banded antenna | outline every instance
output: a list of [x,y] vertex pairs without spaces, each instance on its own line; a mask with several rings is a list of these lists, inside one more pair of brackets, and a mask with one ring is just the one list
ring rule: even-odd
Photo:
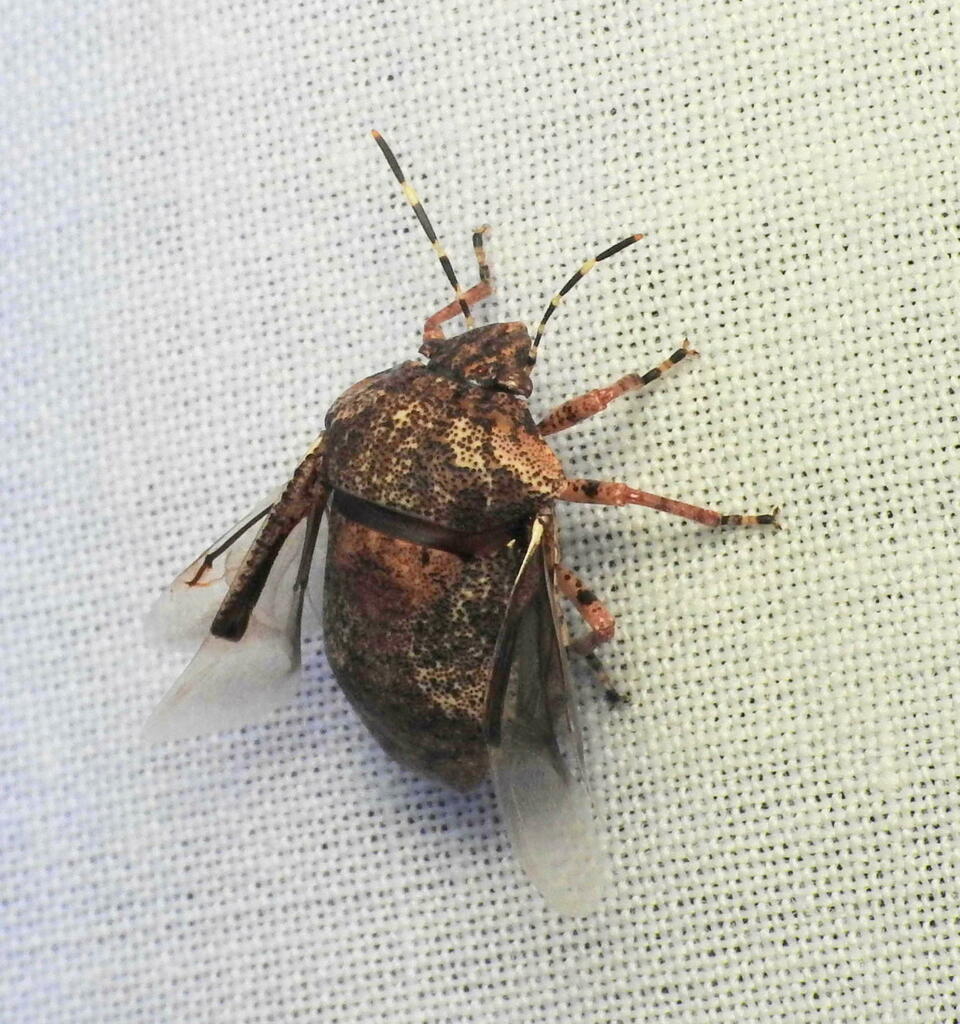
[[414,188],[407,182],[396,158],[389,146],[378,131],[373,130],[371,134],[381,150],[400,185],[406,199],[413,209],[439,260],[449,282],[454,290],[468,328],[473,328],[475,322],[465,298],[448,256],[439,240],[433,227]]
[[634,234],[615,244],[584,263],[570,278],[552,298],[538,326],[531,350],[531,362],[535,361],[539,346],[546,324],[567,293],[597,264],[615,255],[643,238],[643,234]]

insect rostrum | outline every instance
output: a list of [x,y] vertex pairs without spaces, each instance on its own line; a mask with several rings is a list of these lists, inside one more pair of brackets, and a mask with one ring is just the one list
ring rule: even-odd
[[[426,320],[421,350],[426,362],[408,361],[355,383],[332,404],[322,432],[286,485],[182,573],[159,603],[159,617],[168,629],[204,637],[199,652],[147,722],[147,735],[157,741],[260,721],[296,694],[302,600],[321,516],[329,520],[323,626],[327,655],[336,678],[363,721],[393,759],[462,790],[491,775],[519,858],[548,901],[559,910],[582,913],[598,901],[605,872],[592,824],[569,685],[567,651],[585,656],[597,668],[594,649],[613,635],[614,621],[590,587],[561,562],[553,512],[556,500],[653,507],[709,526],[774,524],[777,514],[727,516],[614,482],[568,478],[544,437],[583,422],[621,395],[643,388],[693,352],[686,343],[659,366],[566,401],[536,423],[528,409],[532,373],[545,325],[563,297],[590,269],[641,239],[633,234],[580,266],[550,302],[533,338],[519,321],[475,327],[470,309],[493,291],[484,246],[485,228],[473,233],[479,281],[464,292],[418,198],[381,135],[373,133],[453,286],[456,299]],[[557,604],[566,597],[586,622],[587,630],[571,641]],[[442,324],[463,315],[468,331],[446,339]]]

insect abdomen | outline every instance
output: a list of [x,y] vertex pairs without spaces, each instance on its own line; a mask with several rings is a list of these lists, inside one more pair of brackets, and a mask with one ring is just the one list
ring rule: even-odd
[[324,606],[324,627],[329,661],[343,690],[385,750],[397,761],[419,772],[430,774],[457,788],[468,789],[488,773],[483,720],[491,658],[519,561],[515,546],[508,546],[491,555],[470,560],[379,533],[331,512]]

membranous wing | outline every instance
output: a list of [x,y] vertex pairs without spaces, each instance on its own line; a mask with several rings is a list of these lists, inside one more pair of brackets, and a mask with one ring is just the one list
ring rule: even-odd
[[200,642],[199,650],[151,715],[144,728],[144,737],[151,742],[179,739],[261,722],[297,696],[300,661],[300,625],[307,578],[327,493],[319,480],[322,437],[281,492],[262,503],[178,576],[154,606],[147,629],[160,639]]
[[550,906],[561,913],[585,914],[597,906],[609,881],[606,860],[599,842],[584,774],[580,737],[559,611],[555,599],[548,542],[553,521],[545,515],[532,522],[524,558],[513,589],[495,653],[487,711],[487,737],[493,782],[518,860]]
[[148,637],[151,641],[177,647],[194,648],[205,639],[218,609],[254,541],[257,526],[268,514],[282,493],[282,488],[278,488],[254,506],[239,522],[219,538],[166,587],[147,614],[145,625]]

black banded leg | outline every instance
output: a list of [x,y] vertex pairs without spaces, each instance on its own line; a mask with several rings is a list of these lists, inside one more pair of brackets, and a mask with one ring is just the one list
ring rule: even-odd
[[780,530],[779,516],[780,508],[764,514],[726,514],[647,492],[619,482],[601,481],[580,478],[567,480],[565,487],[555,495],[558,500],[615,506],[636,505],[651,508],[689,519],[710,527],[737,526],[773,526]]
[[594,591],[586,586],[581,578],[566,566],[558,563],[555,567],[555,577],[558,589],[573,605],[590,628],[588,632],[569,642],[567,646],[567,651],[582,656],[590,668],[597,684],[603,688],[606,699],[612,706],[627,699],[614,688],[602,663],[594,650],[612,638],[615,631],[615,618],[598,598]]
[[629,697],[618,690],[612,683],[608,672],[600,659],[594,651],[582,654],[574,649],[574,653],[580,654],[590,669],[595,681],[603,690],[606,701],[612,707],[629,701]]
[[682,347],[673,352],[664,362],[642,375],[632,374],[623,377],[611,385],[593,390],[565,402],[550,412],[538,425],[541,435],[546,436],[569,428],[595,415],[604,409],[615,399],[625,394],[639,390],[661,377],[689,356],[696,356],[700,354],[684,339]]

